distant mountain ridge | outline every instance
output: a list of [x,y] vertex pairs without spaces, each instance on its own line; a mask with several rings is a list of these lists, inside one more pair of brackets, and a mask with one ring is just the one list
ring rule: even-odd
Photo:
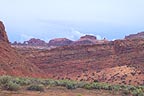
[[51,47],[52,46],[57,47],[61,46],[76,45],[87,45],[96,44],[105,43],[109,41],[104,39],[105,40],[96,40],[98,39],[94,36],[90,35],[86,35],[81,37],[79,38],[81,39],[74,41],[70,40],[66,38],[56,38],[49,41],[48,43],[43,40],[38,39],[34,38],[29,39],[31,40],[25,41],[22,43],[17,43],[16,40],[13,44],[12,42],[12,45],[16,45],[31,46],[36,46]]

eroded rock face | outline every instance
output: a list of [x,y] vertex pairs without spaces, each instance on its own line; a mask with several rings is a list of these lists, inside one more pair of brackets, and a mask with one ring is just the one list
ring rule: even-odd
[[75,45],[73,46],[78,45],[86,45],[101,44],[108,43],[109,41],[105,39],[101,40],[96,40],[98,39],[94,36],[90,35],[86,35],[81,37],[79,38],[81,39],[74,41],[70,40],[66,38],[56,38],[49,41],[49,43],[46,42],[42,40],[33,38],[27,41],[25,41],[22,43],[19,42],[19,43],[15,41],[15,42],[10,44],[15,45],[19,45],[16,47],[21,46],[21,47],[23,46],[24,48],[25,44],[28,48],[28,46],[33,47],[48,47],[46,48],[51,47],[55,47],[53,48],[63,46]]
[[86,35],[79,38],[82,39],[86,39],[94,40],[98,39],[94,36],[90,35]]
[[32,38],[29,40],[24,42],[23,45],[38,46],[47,46],[47,43],[44,41],[39,39],[33,38]]
[[90,45],[98,43],[97,42],[97,38],[94,36],[90,35],[86,35],[81,37],[80,38],[80,39],[72,43],[72,45]]
[[9,43],[9,42],[5,29],[5,27],[2,21],[0,21],[0,40],[5,42]]
[[144,32],[139,32],[141,33],[134,34],[128,35],[130,36],[125,36],[125,39],[138,39],[142,38],[140,39],[144,38]]
[[101,40],[97,40],[97,38],[95,36],[91,35],[86,35],[81,37],[80,38],[80,39],[76,41],[75,41],[70,45],[87,45],[100,44],[104,44],[109,43],[109,41],[105,39]]
[[48,46],[61,46],[70,45],[73,41],[66,38],[55,38],[57,39],[53,39],[49,41]]
[[[144,76],[144,46],[144,41],[143,39],[139,39],[137,40],[118,40],[114,41],[104,44],[83,45],[71,46],[64,46],[49,50],[32,50],[34,51],[28,50],[19,50],[22,54],[23,55],[34,64],[38,66],[40,69],[44,70],[47,75],[48,73],[48,77],[56,79],[69,79],[81,81],[94,81],[96,80],[100,82],[105,82],[117,84],[132,84],[137,85],[144,84],[143,80]],[[133,78],[135,79],[130,79]]]
[[38,67],[33,64],[32,64],[28,61],[13,48],[11,46],[8,42],[9,42],[5,29],[5,28],[2,22],[0,22],[0,75],[6,75],[21,76],[37,77],[44,77],[43,71],[41,71]]

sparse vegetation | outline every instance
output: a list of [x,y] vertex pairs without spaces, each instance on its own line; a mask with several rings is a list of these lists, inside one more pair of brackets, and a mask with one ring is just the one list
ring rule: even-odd
[[32,85],[28,87],[27,90],[36,91],[42,91],[40,92],[44,91],[44,89],[43,85]]
[[20,88],[19,84],[17,84],[15,83],[11,81],[9,82],[3,86],[3,89],[11,91],[16,91],[20,89]]
[[6,90],[12,91],[16,91],[19,90],[20,87],[19,84],[18,84],[14,82],[13,81],[14,78],[10,77],[12,76],[2,76],[1,75],[0,80],[1,89]]
[[140,86],[124,85],[113,85],[105,83],[93,82],[92,83],[86,82],[80,82],[68,80],[60,80],[44,79],[28,78],[17,77],[7,76],[1,76],[0,79],[0,86],[1,90],[17,91],[18,90],[22,87],[28,87],[25,89],[32,91],[45,91],[43,90],[47,88],[47,86],[54,86],[52,87],[56,86],[60,86],[68,88],[66,89],[71,89],[82,88],[90,90],[92,89],[101,90],[108,90],[114,92],[119,92],[124,96],[130,95],[135,96],[144,96],[144,86]]

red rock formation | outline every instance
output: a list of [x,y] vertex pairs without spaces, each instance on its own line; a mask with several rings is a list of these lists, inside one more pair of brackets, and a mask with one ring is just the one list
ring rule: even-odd
[[144,39],[139,39],[137,40],[118,40],[104,44],[86,45],[69,46],[59,47],[54,49],[48,50],[33,50],[19,49],[19,52],[34,64],[38,66],[40,69],[44,70],[46,74],[48,74],[49,77],[57,79],[69,79],[83,81],[93,81],[97,80],[103,82],[107,82],[117,84],[133,84],[135,85],[144,84],[143,80],[144,76],[144,46]]
[[73,41],[70,40],[66,38],[55,38],[57,39],[53,39],[49,41],[48,46],[61,46],[70,45]]
[[0,40],[5,42],[9,42],[5,29],[5,28],[2,22],[0,20]]
[[24,42],[23,45],[36,46],[47,46],[47,43],[45,41],[38,39],[32,38],[29,40]]
[[21,76],[25,76],[40,77],[44,77],[43,71],[42,71],[36,66],[32,64],[28,61],[14,49],[11,46],[8,42],[9,42],[7,37],[5,29],[3,24],[0,20],[0,75],[8,75]]
[[25,46],[30,47],[36,47],[34,48],[39,47],[45,47],[46,49],[50,47],[57,47],[61,46],[76,45],[87,45],[100,44],[104,44],[109,42],[109,41],[105,39],[103,40],[96,40],[98,39],[94,36],[90,35],[84,35],[86,36],[82,36],[79,40],[75,41],[70,40],[66,38],[58,38],[50,40],[49,43],[46,43],[45,41],[38,39],[33,38],[27,41],[24,41],[24,43],[17,43],[16,40],[13,44],[12,42],[12,45],[16,45],[18,48],[18,46],[23,47],[27,47]]
[[96,40],[98,39],[94,36],[90,35],[84,35],[86,36],[82,36],[79,40],[73,42],[71,45],[87,45],[100,44],[104,44],[109,42],[109,41],[105,39],[103,40]]
[[98,39],[94,36],[90,35],[86,35],[79,38],[82,39],[86,39],[94,40]]
[[134,34],[128,35],[130,36],[125,36],[125,39],[135,39],[144,38],[144,32],[139,32],[141,33]]
[[83,36],[78,40],[72,43],[72,45],[87,45],[96,44],[97,40],[95,36],[90,35],[87,35]]

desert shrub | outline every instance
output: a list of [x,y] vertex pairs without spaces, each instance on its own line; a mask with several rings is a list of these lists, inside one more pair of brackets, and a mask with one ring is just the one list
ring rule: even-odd
[[43,80],[36,78],[29,78],[29,79],[32,85],[33,84],[40,84],[44,81]]
[[128,96],[130,94],[129,90],[126,89],[122,91],[122,95],[124,96]]
[[102,89],[102,84],[98,83],[93,83],[92,85],[92,89]]
[[71,85],[76,85],[76,82],[68,80],[56,80],[56,85],[59,86],[64,86],[65,87]]
[[28,87],[27,90],[36,91],[44,91],[44,89],[43,85],[32,85]]
[[133,90],[131,93],[133,96],[144,96],[144,92],[140,89],[136,88],[138,89]]
[[90,83],[84,85],[85,90],[86,89],[92,89],[93,88],[92,84],[88,84]]
[[144,96],[144,86],[140,86],[124,85],[112,85],[105,83],[96,82],[90,83],[86,82],[82,81],[84,82],[80,82],[69,80],[60,80],[46,79],[30,78],[13,77],[11,76],[0,76],[0,88],[5,90],[16,91],[20,89],[20,86],[25,86],[29,85],[29,87],[27,87],[27,90],[38,91],[44,91],[44,87],[49,86],[62,86],[68,88],[66,89],[71,89],[82,88],[89,89],[108,90],[112,90],[112,92],[118,92],[116,91],[122,92],[122,95],[125,96],[131,95],[132,96]]
[[3,86],[3,89],[6,90],[12,91],[16,91],[20,89],[20,85],[17,84],[12,82],[11,80],[10,82],[9,82]]
[[13,82],[22,86],[29,85],[31,84],[31,80],[27,78],[15,78],[13,81]]
[[90,84],[86,84],[85,83],[84,88],[89,89],[100,89],[98,90],[102,89],[107,90],[111,90],[111,88],[109,84],[103,83],[92,83]]
[[144,86],[138,86],[135,88],[141,89],[144,93]]
[[12,79],[12,77],[11,76],[3,75],[5,76],[1,76],[0,79],[0,85],[4,85],[11,81]]
[[110,88],[110,90],[118,91],[122,89],[121,86],[117,85],[111,85]]
[[83,88],[90,89],[96,89],[101,90],[99,89],[108,90],[116,89],[118,87],[119,90],[119,87],[115,85],[112,86],[112,85],[105,83],[99,83],[95,82],[93,83],[85,83],[85,84]]
[[125,85],[119,85],[121,89],[127,89],[127,86]]
[[56,81],[56,86],[62,86],[67,88],[68,89],[76,89],[78,86],[77,87],[78,83],[73,81],[67,80],[56,80],[55,83]]
[[49,79],[45,79],[47,80],[42,80],[44,81],[40,83],[43,85],[46,86],[50,85],[48,86],[57,86],[57,82],[55,80]]
[[69,89],[76,89],[76,85],[73,83],[68,83],[67,85],[66,83],[66,88]]
[[13,78],[10,76],[8,76],[4,75],[6,76],[2,76],[1,75],[0,80],[1,89],[6,90],[12,91],[16,91],[19,90],[20,87],[19,84],[17,84],[13,82]]
[[111,85],[104,83],[99,85],[102,86],[99,88],[106,90],[112,90],[111,87]]
[[65,87],[68,81],[66,80],[56,80],[55,83],[56,81],[56,86],[64,86]]
[[88,83],[86,82],[81,82],[83,81],[79,82],[76,84],[77,89],[78,88],[84,88],[84,86]]
[[78,94],[77,96],[82,96],[82,94]]
[[127,89],[131,91],[138,89],[134,86],[129,86],[131,85],[127,86]]

